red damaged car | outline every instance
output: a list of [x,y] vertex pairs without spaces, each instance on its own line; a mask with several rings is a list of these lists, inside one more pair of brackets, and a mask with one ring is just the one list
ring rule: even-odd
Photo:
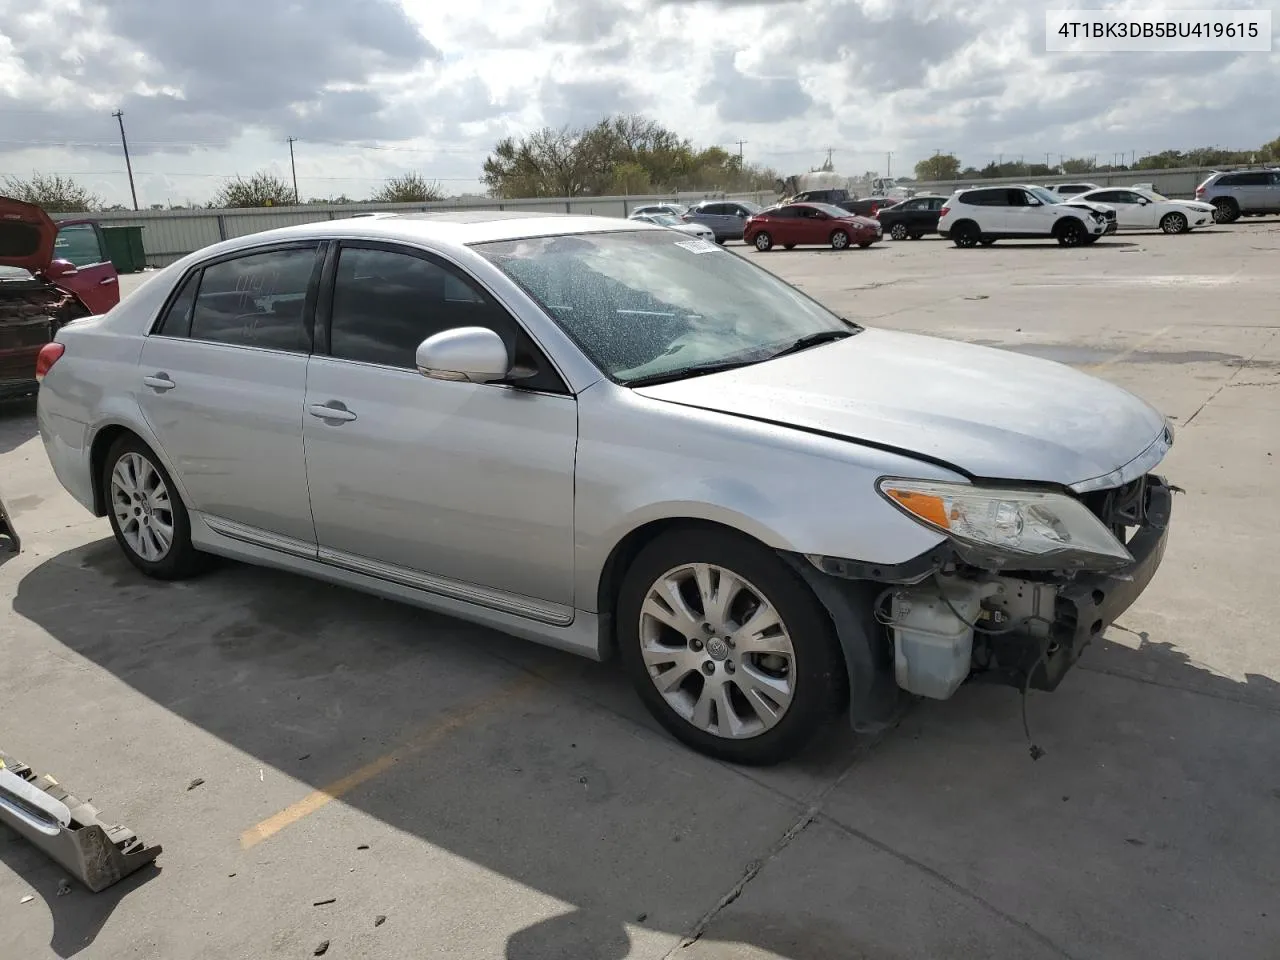
[[882,228],[876,220],[854,214],[832,204],[801,202],[777,205],[752,216],[746,221],[743,240],[763,253],[779,245],[789,250],[798,245],[828,245],[837,250],[847,249],[850,245],[866,248],[882,239]]
[[107,312],[120,301],[117,271],[103,251],[102,232],[92,220],[70,220],[55,224],[40,206],[0,196],[0,398],[25,395],[34,392],[38,386],[37,356],[44,345],[50,342],[58,329],[74,319]]

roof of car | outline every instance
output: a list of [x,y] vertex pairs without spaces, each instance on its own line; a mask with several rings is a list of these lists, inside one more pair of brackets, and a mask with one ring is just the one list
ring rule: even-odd
[[409,243],[459,245],[576,233],[660,229],[643,221],[601,216],[561,214],[535,211],[453,210],[428,212],[392,213],[313,222],[251,234],[218,245],[220,251],[259,245],[271,241],[339,237],[358,239],[398,240]]

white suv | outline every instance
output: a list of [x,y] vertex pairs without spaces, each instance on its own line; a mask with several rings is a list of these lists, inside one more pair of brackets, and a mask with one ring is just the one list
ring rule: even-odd
[[1062,246],[1078,246],[1091,243],[1116,230],[1115,211],[1103,204],[1095,204],[1076,199],[1065,199],[1042,187],[1029,185],[959,189],[941,210],[938,229],[943,238],[949,238],[959,247],[988,246],[1000,239],[1056,239]]

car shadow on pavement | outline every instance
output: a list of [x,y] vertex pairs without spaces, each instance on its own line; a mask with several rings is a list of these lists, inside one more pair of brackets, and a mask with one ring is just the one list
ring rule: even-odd
[[[1206,842],[1274,864],[1277,850],[1253,804],[1259,738],[1278,733],[1280,683],[1259,675],[1237,682],[1196,665],[1174,646],[1136,634],[1098,643],[1057,694],[1030,696],[1032,736],[1049,751],[1038,763],[1027,757],[1016,692],[974,684],[948,703],[920,704],[878,744],[868,745],[837,724],[802,760],[767,771],[736,770],[688,752],[656,729],[614,669],[453,620],[291,575],[227,563],[199,581],[163,585],[137,575],[110,540],[100,540],[41,562],[19,582],[13,609],[73,653],[259,764],[322,791],[441,717],[461,718],[427,749],[403,751],[393,770],[345,794],[341,802],[427,843],[399,851],[384,880],[351,874],[337,835],[292,825],[311,840],[282,848],[287,862],[357,896],[382,897],[381,914],[435,897],[457,905],[438,862],[450,854],[566,905],[560,915],[525,925],[506,940],[507,960],[623,960],[645,932],[689,938],[689,960],[718,942],[795,960],[862,956],[1019,958],[1120,955],[1090,950],[1089,911],[1104,901],[1183,937],[1183,912],[1200,929],[1236,929],[1234,914],[1280,895],[1273,878],[1241,895],[1231,868],[1212,858],[1188,887],[1144,892],[1160,865],[1134,859],[1109,865],[1110,890],[1058,846],[1076,825],[1047,816],[1019,828],[1030,794],[1051,791],[1053,816],[1095,823],[1057,802],[1054,765],[1071,763],[1072,792],[1096,812],[1133,802],[1132,791],[1166,798],[1153,823],[1190,823],[1193,862]],[[987,874],[1050,861],[1063,892],[1035,905],[1000,908],[1008,889],[983,890]],[[113,901],[78,895],[55,904],[55,949],[69,957],[104,923]],[[903,850],[956,834],[954,814],[981,799],[984,835],[959,866]],[[207,809],[247,831],[246,815],[212,793],[231,772],[180,768],[172,777],[204,776]],[[1202,714],[1223,709],[1254,711],[1253,727],[1236,743],[1205,743],[1203,730],[1229,726]],[[788,863],[778,840],[794,831],[796,844],[829,829],[833,851],[813,863]],[[14,857],[14,844],[0,844],[5,862],[43,889],[51,876],[34,851]],[[130,811],[127,822],[181,863],[182,848]],[[142,770],[160,768],[159,746],[133,740]],[[1197,902],[1197,886],[1224,882],[1225,893],[1208,905]],[[799,905],[770,902],[811,881]],[[490,927],[503,914],[475,900]],[[904,825],[910,833],[893,841],[879,837]],[[844,860],[872,857],[865,873]],[[945,794],[930,787],[946,771]],[[239,945],[263,955],[268,943]]]
[[[38,431],[35,415],[35,397],[30,397],[0,400],[0,455],[10,452],[36,435]],[[1,485],[0,492],[4,492]]]

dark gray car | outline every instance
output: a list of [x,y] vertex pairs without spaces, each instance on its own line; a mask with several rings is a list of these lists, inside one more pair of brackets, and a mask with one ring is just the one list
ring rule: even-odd
[[742,240],[747,218],[761,211],[763,207],[748,201],[725,201],[707,200],[693,205],[682,217],[683,221],[702,224],[712,229],[718,242],[723,243],[728,239]]
[[1215,208],[1214,220],[1219,223],[1230,223],[1242,216],[1280,214],[1280,169],[1256,169],[1213,173],[1197,187],[1195,199],[1212,204]]

